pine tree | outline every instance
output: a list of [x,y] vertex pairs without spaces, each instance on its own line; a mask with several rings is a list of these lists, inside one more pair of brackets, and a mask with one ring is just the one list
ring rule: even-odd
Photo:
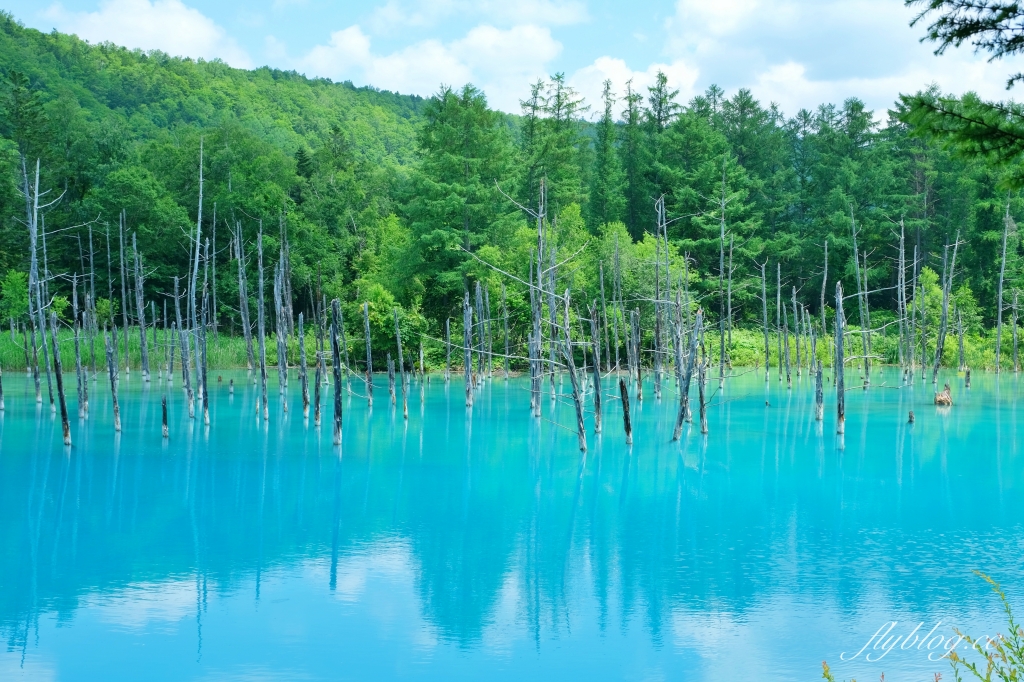
[[580,95],[566,83],[564,74],[558,72],[545,84],[538,82],[531,89],[531,97],[523,103],[523,121],[522,155],[527,171],[520,197],[528,205],[535,204],[540,180],[545,177],[549,205],[554,213],[571,203],[586,204],[587,196],[584,174],[590,141],[582,134],[582,116],[588,109]]
[[421,282],[426,309],[443,317],[462,295],[464,275],[463,265],[469,257],[465,252],[475,250],[480,244],[493,242],[492,237],[504,228],[510,208],[496,185],[510,180],[513,151],[510,138],[499,114],[488,109],[485,95],[470,84],[457,91],[445,86],[425,107],[425,122],[418,136],[422,160],[413,178],[413,193],[408,209],[412,222],[415,256],[411,265]]
[[605,80],[602,97],[604,106],[603,114],[596,126],[596,139],[594,153],[594,162],[590,188],[590,221],[592,229],[621,219],[625,203],[622,192],[624,179],[616,148],[616,125],[613,112],[615,97],[611,90],[611,80]]
[[654,225],[653,194],[649,181],[651,158],[647,137],[643,128],[642,95],[634,91],[630,80],[627,84],[627,90],[625,98],[624,122],[619,149],[621,164],[625,178],[624,196],[625,200],[624,223],[634,240],[642,239],[646,228]]

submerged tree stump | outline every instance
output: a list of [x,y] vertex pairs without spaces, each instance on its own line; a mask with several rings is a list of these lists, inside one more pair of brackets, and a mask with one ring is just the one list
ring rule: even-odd
[[619,382],[620,395],[622,403],[624,428],[627,445],[632,445],[633,441],[632,434],[632,428],[630,416],[628,390],[624,379],[620,377]]
[[946,382],[943,391],[935,394],[934,401],[935,405],[944,406],[951,406],[952,404],[950,385]]

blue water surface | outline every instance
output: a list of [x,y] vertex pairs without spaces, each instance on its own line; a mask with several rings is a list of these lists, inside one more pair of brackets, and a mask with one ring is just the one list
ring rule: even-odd
[[[144,384],[137,372],[121,380],[122,433],[114,434],[109,385],[91,382],[89,418],[80,420],[71,396],[73,447],[62,446],[60,422],[23,373],[5,373],[6,408],[0,422],[0,680],[819,680],[823,658],[841,678],[931,681],[935,671],[952,680],[947,660],[938,660],[958,627],[976,635],[993,635],[1005,626],[999,603],[975,569],[999,579],[1014,604],[1024,609],[1024,465],[1018,438],[1019,377],[975,373],[971,390],[952,372],[954,407],[935,408],[931,381],[901,388],[895,371],[876,372],[870,391],[848,391],[846,436],[836,437],[834,389],[826,384],[826,419],[815,423],[810,379],[795,379],[793,388],[739,369],[720,392],[712,381],[707,437],[688,424],[679,443],[671,440],[677,398],[668,387],[659,402],[647,384],[643,403],[633,402],[634,445],[625,446],[619,401],[606,397],[604,434],[588,433],[588,453],[578,450],[571,402],[543,397],[543,418],[530,417],[527,381],[496,378],[480,388],[469,411],[462,381],[412,383],[407,420],[391,405],[382,379],[370,410],[357,384],[344,398],[343,445],[331,443],[332,388],[325,386],[323,427],[304,419],[295,375],[283,401],[272,378],[269,422],[256,417],[256,389],[244,372],[211,374],[210,427],[188,417],[179,378],[170,391],[170,439],[160,436],[161,381]],[[891,622],[888,645],[871,637]]]

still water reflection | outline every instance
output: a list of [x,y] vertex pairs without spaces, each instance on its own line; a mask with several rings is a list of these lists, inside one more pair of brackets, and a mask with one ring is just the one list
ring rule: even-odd
[[494,380],[467,413],[460,383],[413,386],[408,423],[390,407],[380,386],[372,412],[358,396],[346,397],[342,451],[332,447],[328,419],[321,430],[303,421],[296,387],[288,394],[290,413],[272,410],[269,425],[256,422],[253,386],[237,373],[234,396],[225,381],[213,385],[210,429],[188,419],[177,384],[172,392],[170,441],[160,439],[160,383],[143,388],[136,373],[121,386],[123,434],[114,436],[107,392],[94,384],[90,418],[72,425],[74,448],[61,447],[59,419],[36,406],[29,382],[7,374],[7,411],[0,416],[0,637],[0,679],[369,679],[814,680],[825,658],[841,678],[931,681],[933,671],[950,677],[946,661],[929,661],[926,647],[897,647],[879,661],[851,658],[886,621],[898,621],[892,635],[928,631],[950,636],[953,625],[993,635],[1002,624],[997,604],[973,568],[1000,579],[1017,605],[1024,604],[1024,478],[1017,431],[1018,378],[976,375],[969,394],[953,376],[955,407],[943,412],[931,406],[931,384],[849,392],[846,441],[838,444],[830,414],[818,430],[806,376],[787,392],[773,378],[766,408],[765,382],[753,375],[734,378],[709,410],[710,434],[705,440],[695,429],[671,443],[673,399],[634,405],[635,446],[625,447],[618,407],[606,408],[605,429],[584,457],[577,448],[570,405],[545,405],[544,420],[530,418],[525,383]]

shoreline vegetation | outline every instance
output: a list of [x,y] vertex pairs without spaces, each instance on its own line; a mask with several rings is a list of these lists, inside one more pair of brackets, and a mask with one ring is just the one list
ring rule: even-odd
[[[964,337],[965,365],[961,365],[957,343],[944,346],[941,369],[994,371],[995,367],[995,333]],[[731,343],[726,342],[726,365],[735,368],[764,368],[764,336],[762,330],[733,329]],[[208,369],[213,370],[257,370],[247,364],[246,339],[222,333],[208,336]],[[22,341],[25,330],[19,329],[12,340],[9,328],[0,335],[0,371],[24,371],[31,368],[31,346],[27,347],[30,364],[26,364],[26,348]],[[442,333],[441,338],[428,335],[422,336],[424,368],[420,367],[418,354],[406,363],[409,372],[444,373],[446,348]],[[896,337],[872,333],[870,344],[873,366],[900,367]],[[138,372],[142,369],[141,347],[138,327],[129,328],[127,350],[124,344],[124,336],[118,329],[120,367]],[[84,335],[80,338],[82,363],[91,374],[107,371],[102,338],[96,337],[94,344]],[[153,365],[166,370],[168,348],[163,329],[158,329],[155,340],[150,327],[147,348]],[[288,370],[296,370],[301,364],[299,338],[294,335],[284,338]],[[780,379],[779,350],[782,346],[778,334],[768,332],[772,381]],[[451,371],[461,373],[464,369],[462,357],[463,337],[454,330],[451,339]],[[818,339],[816,355],[826,369],[832,369],[833,336]],[[374,374],[386,374],[384,355],[398,353],[392,341],[391,346],[374,347]],[[74,358],[74,333],[66,328],[58,332],[61,357]],[[1000,370],[1014,372],[1012,336],[1004,335]],[[847,356],[863,356],[862,338],[857,327],[847,329],[850,335]],[[705,332],[711,365],[717,365],[719,344],[716,330]],[[354,327],[346,332],[350,351],[365,345],[362,329]],[[510,362],[510,375],[521,376],[530,372],[526,355]],[[365,374],[365,361],[355,361],[347,368],[353,377]],[[316,331],[307,331],[303,337],[306,348],[316,348]],[[503,356],[495,355],[494,376],[504,376]],[[791,361],[796,355],[796,339],[788,338]],[[267,334],[267,345],[273,348],[278,347],[275,334]],[[310,352],[305,360],[308,368],[316,368],[315,358]],[[648,357],[642,366],[645,372],[653,371],[653,363]],[[268,356],[268,366],[277,369],[276,357]],[[329,352],[323,360],[328,367],[334,365]],[[934,358],[934,341],[928,346],[929,358]],[[419,338],[404,339],[418,348]],[[806,355],[801,370],[802,375],[807,375]],[[503,347],[503,340],[498,338],[493,345]],[[176,357],[175,364],[180,375],[180,359]],[[628,369],[622,361],[619,371],[624,372]],[[626,350],[624,346],[620,351],[624,361]],[[781,374],[785,373],[785,352]],[[602,372],[615,370],[606,366]],[[920,374],[921,366],[914,368]]]

